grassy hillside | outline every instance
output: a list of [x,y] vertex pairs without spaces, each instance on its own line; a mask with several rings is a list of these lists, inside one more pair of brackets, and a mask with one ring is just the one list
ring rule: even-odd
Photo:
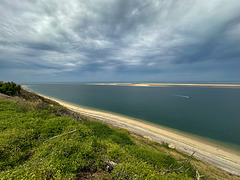
[[[22,90],[22,98],[0,95],[0,179],[196,179],[196,169],[191,163],[193,162],[203,169],[207,169],[202,162],[193,159],[190,163],[186,164],[188,157],[176,151],[155,143],[122,129],[116,129],[104,124],[74,113],[51,101]],[[201,179],[207,179],[209,175],[206,173]],[[177,169],[182,168],[175,172],[170,169]],[[212,172],[218,172],[214,168]]]

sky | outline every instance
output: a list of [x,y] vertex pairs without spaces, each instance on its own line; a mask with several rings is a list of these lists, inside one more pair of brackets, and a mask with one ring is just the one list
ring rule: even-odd
[[25,82],[149,82],[196,81],[240,81],[240,0],[117,0],[8,0],[0,0],[0,80],[6,81]]

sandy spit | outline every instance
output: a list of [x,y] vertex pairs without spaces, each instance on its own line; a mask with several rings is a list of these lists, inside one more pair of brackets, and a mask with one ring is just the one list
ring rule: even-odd
[[125,116],[120,115],[103,111],[96,110],[83,107],[50,97],[39,94],[40,95],[51,100],[52,100],[73,111],[89,117],[95,118],[100,121],[110,124],[116,127],[126,129],[134,133],[141,135],[159,143],[165,142],[176,149],[186,154],[191,155],[195,151],[194,157],[205,162],[212,164],[230,173],[235,175],[240,176],[240,153],[208,142],[204,141],[199,138],[193,137],[189,135],[163,127],[139,120]]
[[136,86],[155,87],[173,86],[181,86],[198,87],[214,87],[231,88],[240,88],[240,84],[186,84],[170,83],[90,83],[86,85],[102,85],[119,86]]

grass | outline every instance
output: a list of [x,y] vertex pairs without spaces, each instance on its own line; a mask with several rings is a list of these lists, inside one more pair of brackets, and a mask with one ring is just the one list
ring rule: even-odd
[[[145,143],[146,139],[142,140],[136,136],[125,130],[117,129],[110,127],[106,124],[90,120],[86,116],[81,118],[85,120],[77,121],[71,117],[73,113],[68,110],[53,102],[38,97],[31,94],[31,97],[26,100],[19,98],[0,98],[0,179],[100,179],[194,179],[196,171],[194,167],[190,164],[186,165],[181,172],[170,173],[165,175],[163,170],[167,170],[171,165],[171,169],[181,167],[182,163],[170,153],[177,152],[156,143],[150,142]],[[115,165],[109,170],[107,161],[115,162]],[[163,147],[166,150],[162,151]],[[64,112],[64,115],[60,112]],[[72,133],[68,132],[75,131]]]

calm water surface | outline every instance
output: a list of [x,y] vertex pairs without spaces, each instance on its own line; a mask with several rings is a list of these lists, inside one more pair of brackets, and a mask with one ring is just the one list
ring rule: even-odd
[[141,87],[119,86],[102,86],[94,85],[72,84],[34,84],[27,87],[36,92],[72,103],[90,107],[97,109],[109,111],[141,119],[153,123],[200,136],[222,142],[222,145],[228,146],[240,151],[240,88],[220,88],[198,87]]

